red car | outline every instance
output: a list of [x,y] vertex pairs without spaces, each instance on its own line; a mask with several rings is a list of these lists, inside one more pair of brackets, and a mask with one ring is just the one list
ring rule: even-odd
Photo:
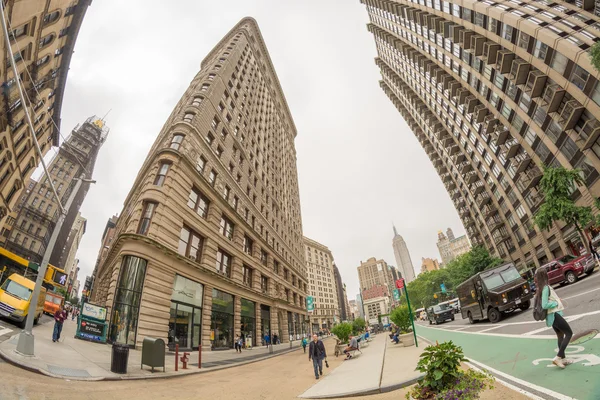
[[585,273],[588,274],[592,273],[595,267],[595,261],[591,255],[585,255],[577,257],[572,255],[565,255],[550,262],[542,266],[541,268],[546,268],[548,272],[549,282],[551,284],[555,284],[566,283],[571,284],[576,282],[581,275]]

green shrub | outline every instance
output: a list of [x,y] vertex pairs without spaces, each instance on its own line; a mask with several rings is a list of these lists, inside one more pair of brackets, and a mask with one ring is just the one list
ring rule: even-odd
[[406,395],[406,399],[429,400],[450,400],[476,400],[480,399],[480,393],[488,389],[494,389],[493,385],[495,381],[492,375],[486,372],[480,372],[470,369],[464,372],[459,372],[459,375],[451,386],[438,392],[434,391],[430,388],[423,386],[419,384],[413,387]]
[[358,335],[360,333],[365,329],[366,325],[366,323],[364,319],[360,317],[357,317],[352,323],[352,331],[354,335]]
[[342,322],[334,326],[331,330],[332,333],[337,336],[341,343],[348,343],[349,336],[352,332],[353,328],[352,324],[346,322]]
[[457,346],[451,341],[439,344],[427,346],[424,350],[417,365],[417,370],[425,374],[421,385],[430,388],[437,392],[446,388],[458,378],[460,374],[459,369],[462,361],[466,361],[461,347]]
[[395,308],[390,315],[390,318],[393,323],[397,325],[399,329],[401,334],[412,332],[412,325],[409,310],[407,305],[402,305]]

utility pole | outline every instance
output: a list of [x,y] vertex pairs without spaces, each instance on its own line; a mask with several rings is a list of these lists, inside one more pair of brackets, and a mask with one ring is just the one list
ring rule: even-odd
[[84,178],[84,173],[78,178],[76,178],[76,184],[69,197],[65,206],[62,210],[45,251],[42,261],[39,267],[35,287],[31,297],[25,328],[19,335],[16,351],[24,355],[34,356],[34,336],[32,332],[33,324],[38,300],[48,264],[51,255],[58,236],[67,214],[67,210],[69,210],[83,182],[90,183],[95,183],[95,181]]

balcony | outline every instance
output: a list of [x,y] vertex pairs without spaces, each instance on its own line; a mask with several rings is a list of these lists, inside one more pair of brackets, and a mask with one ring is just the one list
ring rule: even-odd
[[452,178],[450,174],[447,174],[443,176],[442,180],[444,183],[448,183],[452,182],[451,185],[454,185],[454,181],[453,183]]
[[537,190],[533,188],[525,199],[532,212],[535,213],[543,202],[544,198],[542,194]]
[[486,220],[486,225],[487,223],[488,228],[492,234],[496,230],[504,226],[504,224],[502,220],[498,214],[496,214]]
[[505,143],[499,146],[500,148],[500,153],[504,155],[504,156],[507,160],[512,158],[516,156],[521,148],[521,146],[519,142],[515,139],[512,137],[508,137],[510,138],[505,141]]
[[516,173],[517,175],[521,173],[526,170],[526,169],[529,165],[531,161],[531,158],[528,153],[524,152],[520,152],[511,162],[516,168]]
[[509,50],[500,50],[498,53],[497,63],[497,67],[502,74],[506,74],[506,73],[510,72],[512,63],[515,58],[515,54]]
[[471,217],[470,216],[469,208],[465,207],[461,207],[460,209],[459,207],[459,214],[462,220],[463,219],[467,217]]
[[489,134],[491,133],[498,123],[499,122],[498,118],[490,114],[484,120],[484,133]]
[[510,72],[508,76],[514,83],[518,85],[525,84],[527,80],[531,66],[530,63],[522,59],[515,59],[512,63]]
[[474,96],[473,95],[469,95],[466,99],[465,107],[467,112],[469,114],[474,112],[475,110],[476,106],[480,104],[479,100]]
[[530,72],[525,87],[523,88],[524,92],[529,94],[531,98],[535,98],[541,95],[545,84],[548,77],[539,70],[535,70]]
[[455,200],[462,196],[461,195],[460,190],[456,189],[450,192],[449,193],[451,199],[454,200]]
[[584,143],[583,150],[591,148],[596,141],[600,135],[600,121],[594,118],[595,119],[588,120],[584,125],[579,134],[580,137],[585,140],[585,145]]
[[497,129],[490,134],[491,138],[497,146],[500,146],[504,144],[507,140],[507,139],[512,138],[510,135],[509,129],[501,125],[496,128]]
[[517,182],[517,186],[521,191],[523,193],[536,185],[540,180],[542,176],[542,172],[540,171],[538,167],[534,166],[533,168],[529,168],[524,171],[520,176]]
[[484,191],[485,187],[484,183],[480,181],[476,181],[471,187],[472,194],[476,196]]
[[440,160],[442,159],[438,157],[432,160],[432,162],[434,166],[435,167],[442,166],[443,164],[442,160]]
[[452,136],[448,136],[443,140],[442,141],[443,146],[445,147],[449,147],[453,144],[455,144],[454,138]]
[[485,191],[476,196],[476,200],[477,204],[480,209],[491,202],[491,199],[487,193]]
[[497,214],[498,212],[497,208],[495,207],[493,203],[488,203],[487,205],[480,209],[485,218],[487,219]]
[[469,217],[465,217],[462,221],[463,221],[463,224],[466,229],[471,228],[469,227],[474,227],[475,223],[475,221],[473,218]]
[[464,175],[464,179],[467,184],[471,184],[475,182],[480,179],[479,178],[478,175],[476,171],[472,171]]
[[504,227],[504,229],[500,229],[496,231],[493,235],[494,242],[498,245],[510,239],[510,235],[506,230]]
[[483,43],[483,54],[481,60],[488,64],[496,64],[498,56],[499,51],[501,46],[498,44],[492,41]]
[[473,167],[470,162],[466,162],[462,164],[462,165],[459,169],[461,175],[464,175],[472,171],[473,171]]
[[556,83],[554,83],[547,87],[542,98],[541,105],[545,107],[548,113],[556,112],[558,109],[566,92],[565,90]]
[[447,150],[449,155],[453,155],[458,153],[460,152],[460,148],[454,141],[449,148]]
[[577,123],[582,114],[585,109],[578,101],[573,99],[567,102],[564,107],[562,111],[559,119],[559,123],[562,127],[563,130],[568,130],[573,128]]
[[457,166],[463,162],[467,161],[466,160],[466,157],[464,153],[460,153],[456,155],[455,154],[453,161],[454,159],[454,162]]

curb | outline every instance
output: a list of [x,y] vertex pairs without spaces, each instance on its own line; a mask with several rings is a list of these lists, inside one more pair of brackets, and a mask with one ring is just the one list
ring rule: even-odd
[[0,350],[0,358],[10,364],[17,367],[31,372],[58,379],[67,379],[73,381],[86,381],[90,382],[109,381],[125,381],[176,378],[222,370],[250,364],[290,353],[301,349],[301,347],[296,348],[287,349],[276,354],[271,354],[254,359],[237,363],[200,369],[186,373],[167,375],[153,375],[131,376],[117,376],[95,377],[76,377],[53,374],[44,369],[30,366],[25,363],[16,360],[12,358],[2,350]]

